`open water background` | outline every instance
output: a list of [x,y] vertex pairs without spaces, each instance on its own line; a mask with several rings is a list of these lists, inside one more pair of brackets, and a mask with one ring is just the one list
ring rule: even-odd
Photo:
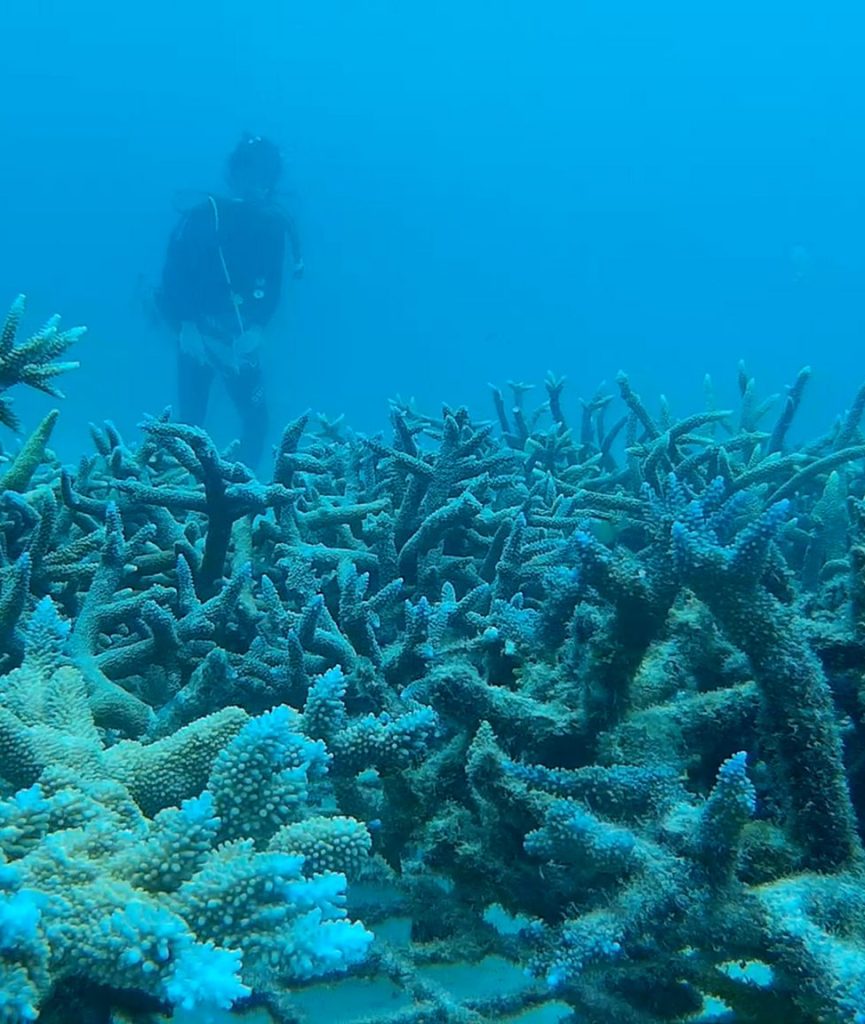
[[[569,408],[624,367],[650,405],[662,391],[681,415],[702,406],[704,372],[710,372],[723,403],[732,400],[740,357],[768,393],[782,388],[806,362],[815,368],[797,436],[824,428],[848,403],[865,373],[865,201],[865,8],[852,2],[683,3],[441,0],[433,4],[279,0],[117,4],[101,0],[8,2],[3,5],[0,108],[2,227],[0,301],[27,292],[34,322],[54,310],[91,328],[78,353],[83,369],[69,379],[57,448],[70,460],[87,448],[86,422],[111,417],[125,430],[175,399],[171,342],[149,326],[141,310],[140,291],[155,280],[178,203],[222,186],[222,160],[245,129],[274,136],[288,156],[286,192],[303,234],[307,275],[289,288],[267,352],[275,434],[283,420],[311,407],[368,432],[387,426],[387,399],[398,393],[435,412],[443,400],[490,416],[487,381],[540,380],[549,369],[569,377]],[[218,395],[209,424],[220,443],[234,436],[234,413]],[[21,398],[28,426],[48,403]]]

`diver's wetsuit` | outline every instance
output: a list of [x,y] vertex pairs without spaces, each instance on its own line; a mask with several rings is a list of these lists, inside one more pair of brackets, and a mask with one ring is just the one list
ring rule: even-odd
[[261,367],[257,352],[249,353],[239,364],[233,361],[232,343],[246,331],[264,329],[277,309],[281,292],[286,233],[294,234],[286,215],[272,205],[234,199],[211,197],[185,214],[173,232],[169,242],[158,299],[161,313],[178,337],[185,323],[196,327],[212,357],[204,360],[178,347],[179,418],[184,422],[202,424],[214,375],[219,373],[242,419],[241,460],[254,467],[259,460],[266,435],[268,419]]

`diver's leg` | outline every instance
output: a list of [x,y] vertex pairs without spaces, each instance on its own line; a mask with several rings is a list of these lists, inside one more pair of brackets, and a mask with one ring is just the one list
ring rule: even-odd
[[244,363],[237,372],[228,373],[225,378],[226,389],[239,414],[242,422],[241,442],[238,458],[253,470],[258,468],[267,435],[269,420],[262,368],[258,359]]
[[177,369],[179,416],[178,421],[203,427],[214,373],[212,367],[195,356],[179,350],[177,358]]

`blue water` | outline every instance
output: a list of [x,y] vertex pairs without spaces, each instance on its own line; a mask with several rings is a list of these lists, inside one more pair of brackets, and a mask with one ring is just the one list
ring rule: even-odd
[[[155,0],[137,6],[99,0],[5,0],[0,21],[0,210],[0,313],[19,291],[29,295],[28,327],[55,312],[90,331],[74,352],[82,369],[63,378],[62,418],[52,443],[68,463],[91,449],[87,424],[110,418],[131,438],[142,418],[176,401],[173,342],[145,313],[178,211],[224,187],[223,160],[245,130],[270,136],[287,156],[283,201],[298,220],[306,268],[302,281],[287,281],[281,310],[267,333],[264,356],[273,443],[283,423],[310,408],[366,433],[388,429],[388,401],[398,395],[435,416],[442,403],[470,405],[476,419],[494,415],[488,383],[541,382],[548,371],[568,377],[564,408],[573,423],[584,399],[623,368],[654,414],[662,393],[677,417],[703,408],[705,374],[711,374],[720,407],[734,404],[740,358],[764,395],[782,391],[805,363],[815,371],[789,440],[814,436],[844,412],[865,376],[865,6],[849,2],[648,2],[604,0],[390,2]],[[310,1017],[394,1010],[391,988],[354,981],[300,997]],[[524,976],[450,966],[444,979],[431,968],[427,980],[459,995],[525,983]],[[206,426],[221,445],[235,437],[238,422],[228,400],[217,390]],[[14,400],[26,428],[57,400],[24,393]],[[532,1021],[563,1021],[566,1007],[550,1002]]]
[[[246,129],[275,137],[289,158],[286,189],[303,235],[307,277],[290,287],[266,348],[274,427],[309,406],[369,431],[386,425],[387,398],[399,393],[434,413],[442,401],[489,410],[487,381],[540,380],[548,369],[568,376],[571,407],[623,367],[649,402],[665,392],[679,414],[700,406],[707,371],[722,398],[733,391],[737,360],[744,358],[766,393],[781,389],[806,362],[816,371],[798,427],[810,433],[845,408],[863,373],[865,250],[865,75],[860,44],[865,15],[855,3],[760,3],[444,2],[422,6],[382,2],[155,2],[129,8],[100,0],[38,0],[4,6],[2,112],[0,299],[26,291],[35,317],[56,311],[91,328],[80,373],[67,379],[59,448],[70,459],[81,451],[88,421],[111,417],[125,430],[175,399],[171,342],[147,325],[138,296],[156,278],[178,203],[222,186],[223,158]],[[220,442],[235,435],[234,411],[218,394],[208,424]],[[17,405],[28,421],[46,403],[21,397]]]

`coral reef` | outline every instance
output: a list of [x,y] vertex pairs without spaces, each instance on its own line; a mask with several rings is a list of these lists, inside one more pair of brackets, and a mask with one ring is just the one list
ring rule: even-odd
[[53,382],[56,377],[78,366],[76,361],[53,362],[83,335],[85,329],[81,327],[59,330],[59,316],[53,316],[36,332],[25,341],[18,341],[18,328],[25,309],[25,296],[19,295],[13,303],[0,330],[0,423],[14,430],[20,429],[20,423],[12,408],[10,398],[4,392],[21,384],[40,390],[55,397],[62,398],[62,393]]
[[43,1000],[72,978],[106,990],[134,990],[157,1006],[224,1008],[249,995],[254,985],[282,986],[351,964],[364,956],[371,934],[345,918],[343,868],[368,852],[368,834],[358,821],[316,817],[311,812],[323,798],[329,757],[323,743],[303,734],[301,714],[283,705],[251,719],[236,706],[217,711],[150,745],[130,740],[106,747],[93,719],[84,675],[64,658],[61,640],[68,635],[49,598],[43,598],[32,615],[22,665],[2,678],[0,745],[3,782],[19,788],[0,805],[0,951],[0,983],[5,1021],[33,1021]]
[[[790,439],[810,373],[803,370],[782,401],[760,399],[755,382],[740,368],[738,410],[651,411],[626,377],[582,403],[579,422],[570,426],[563,380],[549,376],[537,407],[526,384],[493,389],[494,422],[477,422],[461,407],[431,418],[398,401],[391,406],[392,436],[365,437],[304,415],[284,428],[269,482],[262,482],[199,429],[157,417],[132,447],[110,423],[92,428],[94,449],[74,470],[55,464],[43,425],[7,473],[0,500],[0,1021],[85,1020],[94,1006],[145,1022],[158,1012],[265,1006],[277,1021],[297,1020],[293,999],[315,979],[352,971],[395,984],[409,1000],[374,1019],[393,1023],[498,1020],[554,999],[584,1022],[865,1022],[865,609],[865,440],[860,429],[865,387],[825,435],[795,446]],[[459,1000],[428,980],[426,965],[500,957],[530,973],[520,991]],[[388,922],[409,919],[409,942],[389,942]]]

